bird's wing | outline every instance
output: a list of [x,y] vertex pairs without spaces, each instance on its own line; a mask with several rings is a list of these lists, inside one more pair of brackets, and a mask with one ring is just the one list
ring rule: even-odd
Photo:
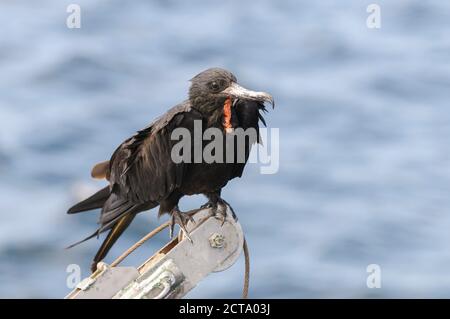
[[137,204],[151,201],[157,202],[166,197],[177,187],[180,186],[183,175],[183,163],[176,163],[172,161],[171,154],[172,146],[178,141],[171,141],[171,132],[190,117],[199,117],[199,114],[191,108],[190,103],[187,101],[171,109],[164,115],[120,145],[113,155],[110,162],[110,179],[111,191],[116,193],[122,199],[126,199],[128,203]]

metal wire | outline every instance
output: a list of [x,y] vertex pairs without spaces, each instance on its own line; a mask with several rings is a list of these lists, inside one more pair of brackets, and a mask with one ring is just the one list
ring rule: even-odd
[[170,225],[170,222],[165,222],[165,223],[159,226],[142,238],[127,250],[115,260],[111,263],[111,267],[115,267],[116,266],[120,263],[128,256],[134,251],[147,241],[166,228]]
[[[121,255],[115,260],[111,263],[110,267],[115,267],[119,264],[134,251],[144,244],[147,241],[166,228],[170,226],[170,221],[169,221],[162,224],[143,237],[137,242],[128,249]],[[243,246],[245,261],[245,267],[243,289],[242,296],[243,300],[248,298],[249,285],[250,269],[250,259],[249,252],[247,244],[245,237],[244,238]]]

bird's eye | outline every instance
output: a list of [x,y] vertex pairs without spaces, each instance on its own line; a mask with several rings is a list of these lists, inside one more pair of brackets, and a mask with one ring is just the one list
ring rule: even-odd
[[210,88],[215,91],[219,90],[220,88],[220,86],[218,82],[214,81],[210,83]]

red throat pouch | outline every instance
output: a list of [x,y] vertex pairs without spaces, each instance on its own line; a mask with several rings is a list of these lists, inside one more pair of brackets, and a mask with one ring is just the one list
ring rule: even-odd
[[232,104],[231,97],[229,97],[225,100],[223,108],[223,116],[224,114],[223,121],[223,126],[225,130],[226,133],[230,133],[233,132],[233,128],[231,122],[231,114],[232,114],[231,110]]

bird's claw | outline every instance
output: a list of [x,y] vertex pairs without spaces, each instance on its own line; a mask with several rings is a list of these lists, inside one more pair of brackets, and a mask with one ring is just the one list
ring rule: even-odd
[[200,206],[201,211],[203,209],[207,209],[212,208],[214,207],[214,203],[212,201],[208,201],[208,202]]
[[223,226],[226,220],[227,216],[227,204],[224,200],[220,199],[219,199],[215,202],[209,201],[201,207],[203,208],[207,208],[211,209],[211,215],[218,219],[222,221],[221,226]]
[[195,221],[191,215],[182,213],[179,209],[173,209],[171,213],[170,227],[169,232],[170,238],[173,238],[174,228],[175,224],[178,224],[186,237],[192,244],[194,242],[193,241],[189,234],[189,233],[186,228],[188,221],[190,221],[195,224]]

